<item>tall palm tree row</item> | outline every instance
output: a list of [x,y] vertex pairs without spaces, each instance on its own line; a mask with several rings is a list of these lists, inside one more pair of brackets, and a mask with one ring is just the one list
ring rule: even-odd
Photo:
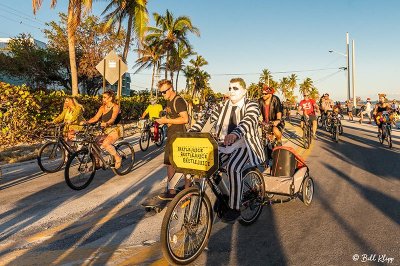
[[[136,61],[134,68],[137,68],[135,72],[136,74],[143,69],[146,69],[152,67],[152,76],[150,92],[151,96],[153,96],[153,91],[155,74],[159,72],[161,61],[164,55],[161,46],[156,42],[148,40],[142,43],[142,48],[138,48],[136,51],[141,55]],[[157,96],[157,90],[155,90],[156,94]]]
[[112,0],[101,14],[105,16],[105,21],[107,21],[107,28],[118,24],[118,31],[121,29],[123,20],[128,18],[127,27],[127,31],[124,49],[122,59],[126,62],[133,35],[137,38],[137,45],[139,49],[141,48],[145,38],[145,35],[149,20],[147,7],[147,0]]
[[165,68],[165,77],[167,79],[168,71],[172,71],[168,68],[173,64],[169,62],[174,49],[178,50],[179,43],[183,44],[186,48],[192,50],[187,36],[189,32],[194,34],[200,36],[200,30],[193,25],[190,18],[186,16],[180,16],[176,18],[173,15],[168,9],[165,14],[166,15],[161,15],[155,12],[153,15],[156,25],[155,27],[148,27],[148,32],[147,37],[151,39],[155,39],[162,47],[166,54],[165,61],[166,59]]
[[[92,7],[92,0],[69,0],[68,9],[67,31],[68,35],[68,46],[70,65],[71,72],[72,90],[72,95],[74,96],[79,94],[78,85],[78,80],[76,59],[75,46],[76,40],[75,33],[80,23],[82,11],[84,7],[86,12],[90,11]],[[32,6],[34,14],[35,14],[41,6],[43,0],[32,0]],[[51,8],[53,8],[57,5],[57,0],[51,0]]]

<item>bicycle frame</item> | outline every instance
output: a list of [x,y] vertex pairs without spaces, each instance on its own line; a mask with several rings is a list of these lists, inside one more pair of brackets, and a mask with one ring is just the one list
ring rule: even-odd
[[[56,148],[61,142],[61,144],[66,151],[70,154],[75,151],[74,150],[73,147],[66,141],[65,140],[62,133],[62,127],[65,125],[58,125],[55,127],[55,131],[56,133],[54,137],[45,137],[45,139],[47,139],[51,141],[54,139],[57,144],[58,145],[54,146]],[[81,141],[77,141],[71,140],[74,142],[79,142]]]

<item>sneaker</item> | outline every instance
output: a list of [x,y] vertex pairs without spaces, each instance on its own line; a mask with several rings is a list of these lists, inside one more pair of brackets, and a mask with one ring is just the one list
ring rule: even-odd
[[234,223],[236,220],[240,215],[240,210],[230,209],[224,213],[222,218],[220,219],[225,223]]
[[158,196],[159,199],[163,200],[167,200],[169,201],[173,199],[176,195],[177,194],[173,194],[168,192],[163,192],[165,193],[162,193],[159,195]]
[[276,144],[277,148],[278,147],[282,146],[282,141],[277,141]]

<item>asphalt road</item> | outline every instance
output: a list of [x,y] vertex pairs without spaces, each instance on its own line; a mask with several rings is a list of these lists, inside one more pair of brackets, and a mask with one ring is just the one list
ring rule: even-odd
[[[194,265],[379,265],[383,264],[400,265],[400,131],[393,130],[394,147],[390,149],[379,144],[374,126],[344,121],[344,133],[338,144],[333,142],[325,131],[321,131],[309,150],[302,150],[298,136],[297,119],[292,125],[288,124],[284,144],[295,147],[305,158],[315,182],[315,193],[313,203],[308,208],[299,200],[265,207],[258,221],[251,226],[245,227],[237,223],[230,225],[217,221],[213,226],[208,247],[196,261]],[[139,205],[148,195],[164,187],[166,171],[163,166],[163,150],[152,145],[147,152],[140,152],[136,136],[129,141],[135,144],[136,162],[133,172],[125,176],[116,176],[110,171],[98,171],[93,182],[84,191],[73,191],[65,184],[63,171],[53,174],[43,174],[35,162],[3,166],[3,175],[0,182],[0,265],[105,265],[167,265],[161,253],[159,240],[161,223],[165,211],[152,216]]]

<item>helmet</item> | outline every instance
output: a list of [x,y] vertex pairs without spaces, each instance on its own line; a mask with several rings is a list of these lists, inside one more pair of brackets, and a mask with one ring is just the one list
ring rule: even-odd
[[263,92],[267,93],[274,94],[275,91],[273,87],[270,87],[266,85],[263,87]]

